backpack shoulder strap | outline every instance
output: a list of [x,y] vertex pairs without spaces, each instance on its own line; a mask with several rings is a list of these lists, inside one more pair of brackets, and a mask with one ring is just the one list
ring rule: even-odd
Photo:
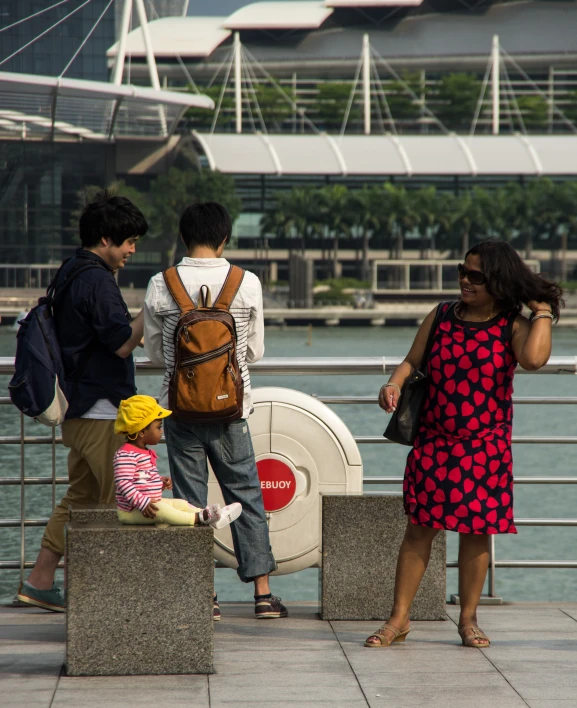
[[163,271],[163,277],[167,287],[171,295],[183,314],[184,313],[197,308],[190,297],[183,283],[176,267],[173,267]]
[[243,280],[245,271],[237,266],[231,265],[224,284],[216,300],[213,305],[215,308],[228,311],[232,302],[238,291]]
[[104,269],[104,267],[98,263],[93,261],[93,262],[84,263],[72,269],[59,279],[57,274],[60,273],[60,269],[47,290],[47,298],[51,299],[54,302],[62,297],[74,280],[83,272],[93,268],[99,268]]

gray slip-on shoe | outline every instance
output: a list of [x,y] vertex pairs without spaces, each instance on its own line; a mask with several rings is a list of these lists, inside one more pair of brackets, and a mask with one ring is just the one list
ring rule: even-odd
[[36,588],[26,581],[23,581],[17,594],[17,599],[21,602],[25,604],[42,608],[54,612],[66,612],[66,600],[64,591],[54,583],[50,590],[41,590]]

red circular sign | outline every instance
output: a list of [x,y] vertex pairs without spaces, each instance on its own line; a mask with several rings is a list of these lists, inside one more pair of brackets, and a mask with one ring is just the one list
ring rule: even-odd
[[294,475],[288,465],[276,459],[261,459],[257,463],[258,474],[260,481],[265,511],[270,512],[277,511],[284,508],[291,502],[295,495],[296,489],[296,480]]

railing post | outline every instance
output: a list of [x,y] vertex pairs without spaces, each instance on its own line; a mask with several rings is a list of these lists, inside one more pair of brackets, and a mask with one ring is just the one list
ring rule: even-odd
[[23,413],[20,413],[20,475],[21,481],[20,508],[20,528],[21,532],[20,555],[20,583],[24,581],[25,545],[25,458],[25,421]]
[[52,491],[52,510],[53,512],[56,505],[56,430],[53,426],[52,431],[52,440],[51,444],[52,460],[52,485],[51,483]]
[[496,597],[495,590],[495,536],[490,534],[489,539],[489,556],[488,579],[488,597]]

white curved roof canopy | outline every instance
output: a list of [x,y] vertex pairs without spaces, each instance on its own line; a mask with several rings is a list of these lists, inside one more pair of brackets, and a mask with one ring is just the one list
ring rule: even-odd
[[[150,21],[148,25],[153,51],[156,57],[170,57],[178,55],[183,58],[207,57],[224,41],[231,35],[230,31],[222,27],[227,17],[168,17]],[[143,58],[146,54],[142,31],[140,27],[129,33],[127,37],[126,50],[127,56]],[[119,49],[117,42],[106,52],[109,58],[115,58]]]
[[497,136],[393,136],[389,135],[367,136],[288,135],[234,134],[195,134],[212,169],[234,174],[309,175],[455,176],[544,175],[577,175],[577,136],[525,136],[519,135]]
[[235,12],[223,23],[225,27],[231,30],[255,30],[316,29],[321,26],[332,13],[332,9],[325,6],[323,2],[301,1],[297,4],[293,2],[256,2],[242,7]]
[[17,133],[40,137],[62,133],[95,140],[111,139],[114,135],[153,137],[165,137],[171,134],[186,109],[190,107],[213,109],[215,104],[208,96],[160,90],[129,85],[115,85],[110,83],[22,74],[6,72],[0,72],[0,132]]

